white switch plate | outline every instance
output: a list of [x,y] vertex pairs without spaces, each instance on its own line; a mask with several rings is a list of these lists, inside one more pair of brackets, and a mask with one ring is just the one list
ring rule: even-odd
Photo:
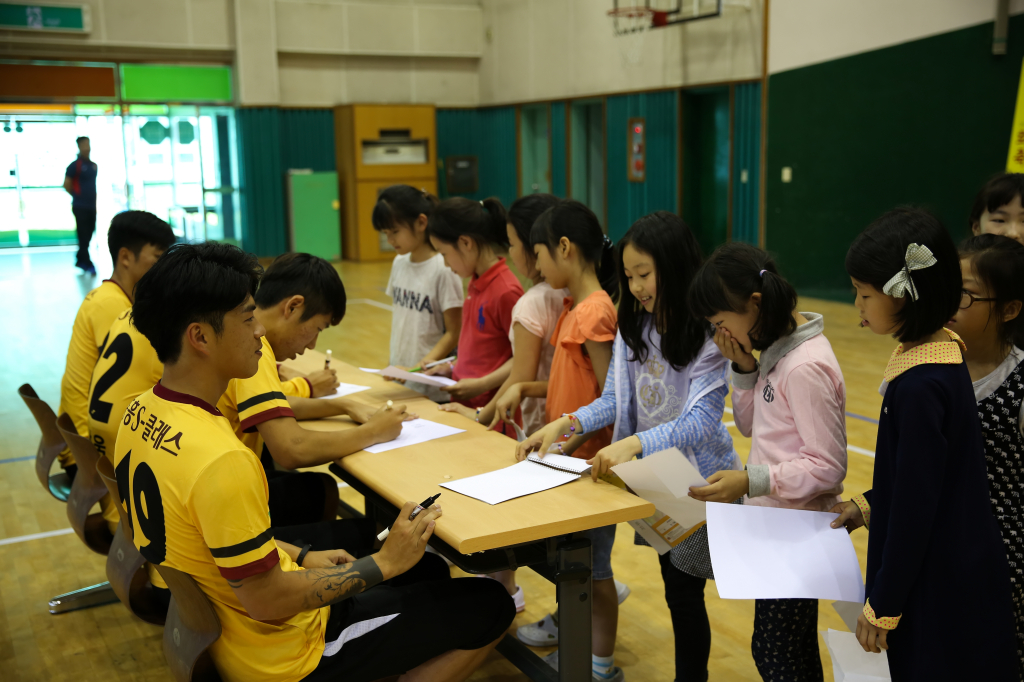
[[783,183],[790,183],[792,180],[792,167],[783,167],[781,173],[781,179]]
[[748,183],[749,174],[747,169],[742,169],[741,171],[740,178],[740,182],[744,184]]

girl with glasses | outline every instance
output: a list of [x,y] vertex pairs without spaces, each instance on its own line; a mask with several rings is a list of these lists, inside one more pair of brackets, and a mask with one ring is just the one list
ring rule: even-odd
[[1016,652],[1024,672],[1024,502],[1020,497],[1024,482],[1024,435],[1022,431],[1024,403],[1021,399],[1024,387],[1024,317],[1020,314],[1024,297],[1024,246],[1009,238],[991,234],[983,234],[967,240],[960,248],[960,264],[963,280],[963,290],[959,309],[948,327],[961,336],[967,347],[966,362],[973,385],[982,431],[992,510],[998,520],[1009,564],[1014,612]]

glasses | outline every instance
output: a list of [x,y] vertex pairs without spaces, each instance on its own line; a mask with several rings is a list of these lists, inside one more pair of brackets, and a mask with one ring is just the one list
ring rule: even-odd
[[959,306],[960,310],[964,310],[969,308],[976,302],[994,302],[999,299],[993,298],[984,298],[975,296],[965,290],[962,290],[961,300]]

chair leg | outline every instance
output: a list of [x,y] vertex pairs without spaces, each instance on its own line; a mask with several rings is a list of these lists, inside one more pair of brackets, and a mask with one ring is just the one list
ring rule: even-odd
[[98,584],[53,597],[49,602],[49,613],[58,614],[91,607],[117,602],[118,598],[108,582]]

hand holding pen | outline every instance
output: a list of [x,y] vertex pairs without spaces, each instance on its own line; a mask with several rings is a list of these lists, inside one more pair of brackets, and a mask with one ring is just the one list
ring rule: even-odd
[[408,501],[402,508],[384,544],[374,557],[385,580],[406,572],[420,561],[435,527],[436,520],[441,514],[440,508],[435,506],[418,513],[414,513],[416,509],[425,509],[421,506]]
[[[437,494],[428,498],[414,508],[407,519],[411,522],[424,511],[430,508],[439,497],[441,493],[437,493]],[[390,530],[391,529],[387,528],[377,535],[378,540],[383,541],[389,536]],[[436,506],[435,508],[440,516],[440,507]],[[403,515],[399,514],[399,519],[401,519]]]

